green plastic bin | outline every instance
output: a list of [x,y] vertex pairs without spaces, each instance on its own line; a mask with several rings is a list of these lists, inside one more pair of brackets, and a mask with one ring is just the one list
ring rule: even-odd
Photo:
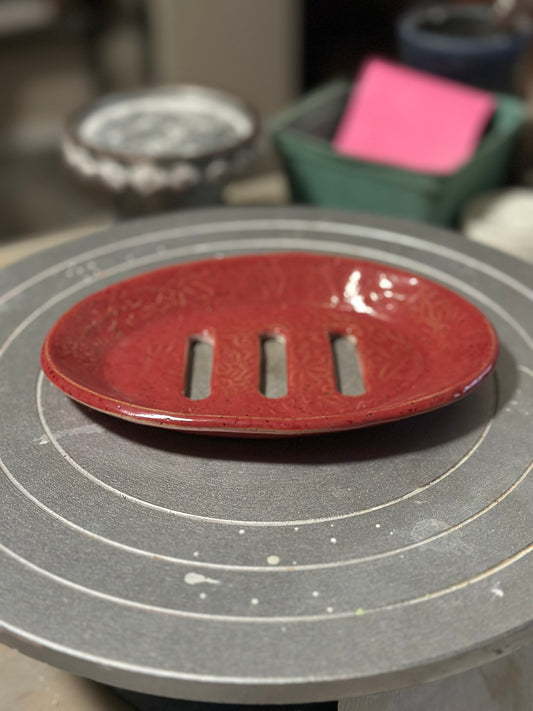
[[496,95],[497,107],[495,114],[471,161],[451,175],[441,176],[407,170],[350,158],[336,153],[331,146],[331,141],[349,95],[350,82],[337,81],[314,91],[276,117],[270,127],[273,140],[288,176],[294,201],[329,207],[345,208],[407,218],[440,225],[454,225],[462,206],[475,194],[502,185],[507,179],[510,160],[517,137],[525,118],[524,103],[512,96]]

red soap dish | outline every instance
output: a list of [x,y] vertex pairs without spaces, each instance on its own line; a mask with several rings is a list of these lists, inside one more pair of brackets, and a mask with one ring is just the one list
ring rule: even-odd
[[85,298],[62,316],[47,335],[41,354],[42,368],[49,379],[69,396],[96,410],[139,423],[199,433],[248,436],[296,435],[359,428],[414,415],[443,406],[468,393],[493,369],[498,353],[497,337],[489,321],[472,303],[434,282],[386,265],[336,256],[301,253],[274,254],[223,258],[179,264],[130,278]]

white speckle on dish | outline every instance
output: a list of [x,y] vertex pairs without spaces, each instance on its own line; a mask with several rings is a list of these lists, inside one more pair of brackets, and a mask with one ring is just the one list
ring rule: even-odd
[[220,581],[215,579],[209,578],[199,573],[194,572],[190,572],[185,575],[184,579],[186,583],[190,585],[194,585],[206,583],[207,584],[216,585],[220,584]]
[[295,528],[294,526],[294,531],[299,531],[299,527],[297,525]]
[[278,565],[280,562],[280,558],[276,555],[269,555],[267,559],[268,564],[274,566],[274,565]]
[[259,604],[259,600],[256,598],[252,598],[250,602],[251,602],[251,604],[255,606]]
[[335,537],[333,537],[329,539],[332,544],[336,544],[337,543],[337,539]]
[[318,590],[317,592],[316,590],[312,592],[312,596],[315,597],[319,597],[320,594]]
[[394,533],[394,531],[390,531],[389,535],[393,535]]
[[196,557],[200,556],[199,555],[199,553],[200,552],[197,551],[193,552],[193,556]]
[[240,529],[239,532],[240,535],[244,535],[245,533],[245,529]]
[[380,528],[381,526],[381,524],[377,523],[375,525],[376,528]]
[[207,594],[204,592],[203,592],[199,594],[200,599],[204,600],[205,599],[207,598]]
[[492,594],[497,597],[501,598],[504,597],[504,593],[502,589],[497,585],[495,585],[491,590]]
[[333,611],[333,607],[327,607],[326,610],[328,613],[332,613]]
[[379,286],[383,289],[390,289],[394,286],[393,285],[392,281],[384,274],[380,274]]

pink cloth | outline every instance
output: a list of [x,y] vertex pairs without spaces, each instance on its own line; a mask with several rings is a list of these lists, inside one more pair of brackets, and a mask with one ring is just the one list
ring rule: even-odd
[[495,109],[496,102],[492,94],[400,65],[378,59],[368,60],[356,81],[333,142],[334,148],[340,153],[356,158],[427,173],[448,174],[456,171],[473,156],[484,131]]

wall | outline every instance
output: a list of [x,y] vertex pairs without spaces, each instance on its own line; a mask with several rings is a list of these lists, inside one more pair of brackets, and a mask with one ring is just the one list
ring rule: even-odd
[[301,39],[301,3],[297,0],[235,0],[152,0],[147,4],[153,40],[152,54],[155,83],[189,82],[206,84],[233,92],[252,102],[263,116],[272,114],[293,99],[300,87]]

